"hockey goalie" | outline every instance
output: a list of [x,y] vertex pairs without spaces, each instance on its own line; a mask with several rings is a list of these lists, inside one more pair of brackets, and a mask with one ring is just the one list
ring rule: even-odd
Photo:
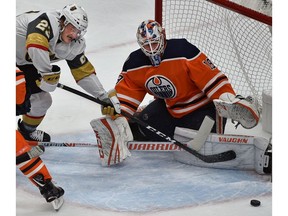
[[[165,141],[173,139],[176,127],[187,128],[194,130],[199,130],[206,115],[216,122],[211,128],[211,133],[224,134],[227,117],[237,122],[245,128],[250,129],[258,125],[260,114],[257,107],[257,101],[250,97],[237,96],[227,76],[217,68],[209,58],[194,45],[184,39],[166,39],[165,29],[157,22],[153,20],[145,20],[138,26],[136,34],[140,48],[132,52],[124,63],[116,84],[114,88],[116,97],[111,99],[113,106],[102,109],[102,114],[112,116],[93,120],[91,124],[97,139],[101,161],[103,165],[111,165],[119,163],[126,159],[130,154],[127,144],[130,140],[143,141]],[[204,154],[212,154],[231,150],[229,145],[222,148],[222,144],[213,145],[213,151],[208,151],[205,140],[202,145],[197,145],[197,150],[192,150]],[[243,161],[246,157],[252,157],[254,151],[251,147],[249,154],[241,155],[241,151],[236,151],[237,148],[242,148],[243,144],[235,148],[236,157],[224,163],[228,163],[238,159]],[[155,99],[139,112],[137,110],[148,93]],[[192,157],[197,155],[188,150],[192,154],[188,155]],[[118,105],[121,112],[116,111]],[[191,141],[194,137],[187,137]],[[112,111],[114,106],[116,114]],[[217,162],[218,167],[222,162]],[[262,149],[266,150],[265,145]]]

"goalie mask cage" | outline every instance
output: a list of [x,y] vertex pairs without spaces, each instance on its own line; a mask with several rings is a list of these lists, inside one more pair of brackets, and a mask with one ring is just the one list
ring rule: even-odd
[[165,28],[167,39],[172,38],[185,38],[190,42],[198,47],[202,52],[206,54],[219,69],[226,74],[237,94],[240,94],[245,97],[249,95],[256,97],[262,106],[262,94],[263,90],[272,89],[272,33],[271,29],[272,23],[272,0],[155,0],[155,20],[159,22]]

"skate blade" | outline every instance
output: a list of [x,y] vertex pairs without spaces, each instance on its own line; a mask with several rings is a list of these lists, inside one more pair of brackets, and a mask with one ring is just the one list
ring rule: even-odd
[[62,206],[64,202],[64,199],[62,195],[61,197],[60,197],[56,199],[51,202],[53,207],[55,211],[58,211]]

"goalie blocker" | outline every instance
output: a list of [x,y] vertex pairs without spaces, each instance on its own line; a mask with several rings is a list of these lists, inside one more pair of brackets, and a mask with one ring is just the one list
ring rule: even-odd
[[[215,154],[229,149],[235,151],[237,157],[233,160],[224,162],[216,163],[205,163],[192,155],[182,151],[177,152],[173,152],[174,159],[178,161],[183,163],[202,167],[206,167],[228,169],[250,170],[254,170],[260,174],[271,174],[272,170],[272,146],[269,141],[261,137],[248,136],[238,135],[222,135],[211,133],[208,137],[205,143],[199,152],[203,154]],[[195,137],[198,132],[192,129],[176,127],[174,137],[181,142],[186,143]]]

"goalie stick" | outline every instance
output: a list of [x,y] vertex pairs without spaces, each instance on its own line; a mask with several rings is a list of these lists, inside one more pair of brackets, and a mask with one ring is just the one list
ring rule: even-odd
[[[232,160],[236,158],[236,154],[233,150],[229,150],[221,153],[210,155],[204,155],[197,152],[196,150],[192,149],[176,140],[175,140],[153,127],[142,121],[136,117],[128,113],[124,112],[123,111],[122,115],[132,120],[141,126],[144,127],[152,132],[156,134],[164,140],[162,141],[167,141],[173,143],[178,146],[190,153],[194,155],[194,156],[207,163],[223,162],[226,161]],[[104,106],[110,105],[96,98],[77,90],[62,84],[58,83],[57,86],[58,87],[75,94],[97,103]]]
[[207,116],[206,115],[202,123],[198,132],[194,138],[194,139],[190,141],[187,143],[188,147],[190,147],[195,150],[198,151],[201,149],[208,137],[215,122],[213,119]]

